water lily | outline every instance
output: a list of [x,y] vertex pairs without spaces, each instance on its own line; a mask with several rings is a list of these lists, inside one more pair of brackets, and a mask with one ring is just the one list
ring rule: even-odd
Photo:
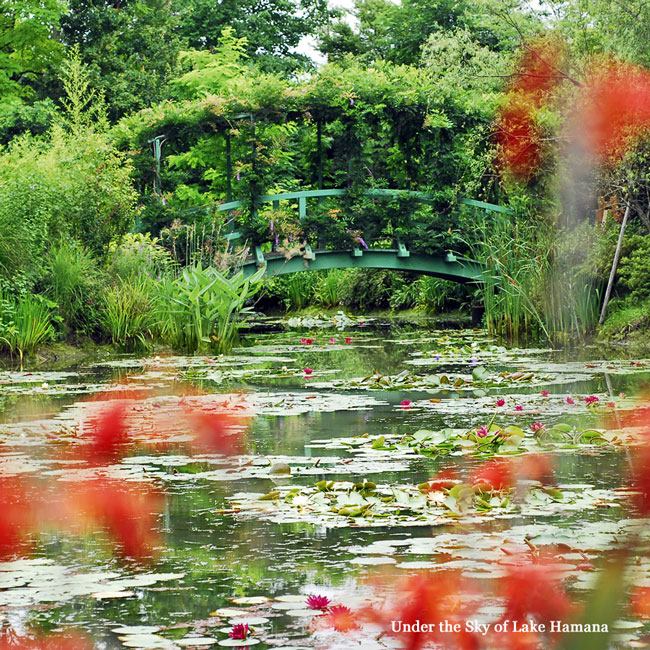
[[497,407],[501,407],[505,405],[506,404],[506,400],[502,398],[498,398],[500,399],[497,399],[496,404]]
[[571,397],[567,397],[566,399],[566,403],[570,405],[574,405],[575,404],[575,400]]
[[606,406],[610,408],[615,408],[615,403],[613,402],[606,402],[605,405]]
[[248,638],[249,630],[248,624],[237,624],[233,626],[232,630],[228,633],[230,638],[240,640],[244,640]]
[[335,343],[335,338],[330,338],[329,340],[329,344],[331,345]]
[[542,389],[541,394],[544,397],[548,397],[549,395],[549,391],[545,390],[543,390]]
[[313,343],[313,339],[309,338],[303,338],[305,337],[301,338],[301,344],[304,345],[312,345]]
[[598,403],[600,401],[598,397],[593,395],[590,395],[584,399],[586,405],[590,405]]
[[523,406],[521,405],[516,405],[515,408],[516,411],[521,411],[523,410]]
[[543,429],[544,425],[540,422],[534,422],[531,426],[530,428],[533,433],[537,432]]
[[489,433],[488,429],[485,425],[477,430],[477,436],[483,438],[481,437],[486,437]]
[[400,406],[408,408],[411,404],[411,400],[404,400],[400,402]]
[[350,344],[352,341],[353,340],[349,337],[346,337],[344,340],[345,344]]
[[310,375],[313,373],[313,369],[309,368],[303,368],[303,373],[306,375]]
[[325,596],[319,595],[310,595],[306,600],[306,604],[309,609],[321,610],[325,610],[330,606],[331,602],[329,598]]
[[348,607],[341,605],[337,605],[329,608],[325,618],[327,624],[339,632],[347,632],[359,628],[359,626],[352,611]]

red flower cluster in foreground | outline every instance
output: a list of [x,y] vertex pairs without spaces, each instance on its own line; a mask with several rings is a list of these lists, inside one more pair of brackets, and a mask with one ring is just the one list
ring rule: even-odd
[[27,482],[19,477],[0,477],[0,560],[4,560],[19,552],[24,552],[28,550],[30,545],[29,535],[34,529],[36,522],[36,514],[39,509]]
[[158,515],[162,512],[163,502],[161,495],[145,486],[126,483],[117,479],[101,478],[95,480],[87,481],[75,487],[69,496],[70,501],[83,519],[93,527],[99,526],[106,530],[114,543],[118,554],[122,557],[140,561],[152,559],[161,541],[157,526]]
[[587,140],[585,144],[600,159],[617,159],[624,153],[627,138],[638,129],[647,128],[650,124],[650,71],[627,63],[610,61],[594,67],[585,84],[585,90],[578,110],[581,132]]
[[541,135],[536,120],[536,113],[561,78],[557,66],[563,52],[557,42],[547,38],[542,38],[528,46],[524,52],[514,76],[514,81],[510,86],[508,94],[497,120],[497,141],[501,166],[517,177],[527,178],[538,168],[542,156]]
[[11,634],[11,638],[5,637],[0,637],[0,650],[93,650],[94,646],[86,639],[79,635],[66,634],[64,635],[57,634],[50,637],[36,639],[16,637]]

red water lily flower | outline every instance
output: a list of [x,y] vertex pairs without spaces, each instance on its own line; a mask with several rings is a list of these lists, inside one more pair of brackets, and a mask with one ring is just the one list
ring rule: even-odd
[[521,405],[516,405],[515,408],[516,411],[521,411],[523,410],[523,406]]
[[542,390],[540,394],[544,397],[550,396],[549,395],[549,391],[545,390]]
[[496,400],[496,405],[497,407],[501,407],[505,405],[506,404],[506,400],[502,398],[500,398]]
[[531,426],[530,428],[533,433],[535,433],[544,429],[544,425],[540,422],[534,422]]
[[314,341],[310,338],[301,338],[301,344],[306,345],[312,345]]
[[311,609],[320,610],[324,610],[328,608],[331,603],[330,599],[328,597],[319,595],[309,595],[306,601],[307,608]]
[[335,338],[330,338],[329,340],[329,344],[334,344],[335,342]]
[[566,403],[570,405],[574,405],[575,404],[575,400],[571,397],[567,397],[566,399]]
[[305,368],[304,367],[303,372],[306,375],[310,375],[313,373],[313,369],[309,368]]
[[228,634],[230,638],[240,640],[247,640],[249,633],[249,624],[236,624]]
[[404,400],[400,402],[400,406],[406,408],[410,407],[411,403],[412,403],[411,400]]
[[586,405],[591,405],[595,404],[599,402],[599,397],[593,395],[587,396],[589,397],[584,398]]
[[489,434],[488,429],[486,426],[480,427],[482,428],[477,429],[476,435],[479,437],[485,437]]
[[347,336],[344,340],[345,344],[351,344],[352,342],[352,338],[348,337]]
[[357,618],[350,608],[342,605],[336,605],[329,608],[326,614],[322,617],[323,625],[328,627],[332,627],[339,632],[347,632],[358,629],[360,627],[357,621]]

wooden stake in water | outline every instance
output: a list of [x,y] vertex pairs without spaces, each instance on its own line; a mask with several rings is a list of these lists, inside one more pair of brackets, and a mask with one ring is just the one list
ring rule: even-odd
[[616,249],[604,298],[601,312],[599,320],[599,324],[603,324],[605,317],[606,309],[610,296],[621,252],[623,238],[630,210],[629,204],[626,208],[620,231]]

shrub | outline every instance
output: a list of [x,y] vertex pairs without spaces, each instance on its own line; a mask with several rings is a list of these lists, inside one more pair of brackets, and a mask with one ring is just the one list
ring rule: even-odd
[[125,280],[137,277],[160,278],[171,269],[173,263],[169,251],[159,244],[159,240],[148,233],[140,234],[129,234],[124,235],[119,244],[115,241],[110,244],[107,262],[107,267],[110,274]]
[[621,284],[630,292],[630,296],[636,300],[644,300],[650,296],[650,236],[645,235],[635,235],[631,237],[627,243],[627,247],[630,251],[629,255],[621,257],[618,273],[621,280]]
[[325,307],[334,307],[339,305],[341,300],[340,291],[342,283],[346,275],[345,271],[341,269],[331,269],[322,275],[316,285],[314,293],[316,302]]

